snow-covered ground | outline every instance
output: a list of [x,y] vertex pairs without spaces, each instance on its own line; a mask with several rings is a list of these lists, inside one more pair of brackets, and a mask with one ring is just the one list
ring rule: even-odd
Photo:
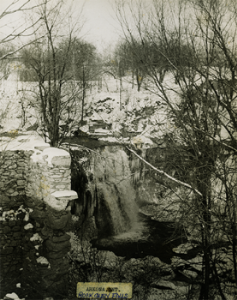
[[34,150],[36,146],[37,147],[45,147],[49,146],[49,144],[44,142],[43,138],[38,135],[38,133],[33,131],[23,132],[15,130],[9,131],[9,136],[0,136],[0,151],[13,150]]
[[[133,90],[128,79],[124,78],[123,89],[120,94],[119,85],[119,81],[111,78],[107,78],[107,83],[104,83],[101,91],[96,87],[87,93],[84,111],[84,120],[88,123],[81,128],[81,130],[89,133],[90,127],[99,122],[111,124],[110,128],[105,130],[102,128],[96,128],[94,133],[103,135],[102,140],[122,142],[128,143],[128,136],[124,135],[124,131],[131,133],[129,140],[133,141],[133,136],[138,135],[135,141],[139,144],[146,144],[146,147],[150,147],[153,143],[150,139],[151,135],[154,136],[154,131],[158,138],[165,132],[170,131],[171,125],[167,123],[167,116],[165,107],[161,102],[158,96],[144,90],[138,93],[135,86]],[[40,121],[39,104],[35,102],[32,91],[36,90],[36,83],[26,83],[18,82],[11,77],[7,80],[2,82],[0,88],[0,113],[1,117],[0,124],[0,133],[11,133],[14,137],[14,133],[21,133],[25,134],[27,130],[33,126],[40,127]],[[79,102],[75,109],[73,105],[71,116],[74,119],[70,126],[72,131],[78,128],[79,121],[81,117],[81,108]],[[65,124],[69,115],[65,110],[62,114],[60,125]],[[29,148],[29,142],[38,143],[42,139],[35,134],[34,138],[30,137],[30,141],[27,141]],[[25,138],[19,138],[13,143],[12,139],[8,147],[15,148],[17,143]],[[5,146],[7,139],[2,138],[2,142]],[[32,137],[32,132],[28,134]]]
[[[149,83],[149,87],[154,93],[144,89],[148,83],[144,83],[139,93],[135,84],[132,89],[131,76],[123,77],[122,82],[122,88],[120,92],[120,81],[110,76],[105,76],[102,80],[102,88],[94,82],[90,83],[93,88],[86,90],[86,96],[84,110],[84,120],[87,124],[82,126],[79,124],[81,119],[81,104],[80,97],[66,109],[61,114],[60,126],[68,125],[70,134],[81,126],[81,130],[90,134],[91,132],[90,128],[95,127],[94,132],[104,140],[122,142],[127,143],[127,136],[132,143],[134,137],[142,143],[146,147],[151,147],[154,142],[154,138],[159,140],[167,133],[175,133],[176,137],[179,134],[172,119],[167,114],[167,107],[157,89]],[[35,101],[35,93],[37,90],[37,82],[19,82],[14,74],[10,75],[8,80],[2,80],[0,84],[0,133],[12,132],[17,130],[24,132],[33,126],[33,130],[41,131],[40,105]],[[172,74],[168,72],[164,79],[163,86],[170,101],[175,105],[180,102],[179,93],[179,89]],[[67,92],[72,87],[77,87],[77,83],[69,82],[64,88]],[[220,137],[228,137],[228,134],[222,125],[220,132]],[[100,128],[99,123],[109,124],[108,128]]]

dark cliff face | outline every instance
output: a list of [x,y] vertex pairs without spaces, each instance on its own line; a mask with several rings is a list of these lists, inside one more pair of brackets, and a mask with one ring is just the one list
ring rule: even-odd
[[89,209],[91,204],[92,198],[90,191],[88,191],[88,183],[90,179],[91,178],[88,178],[85,170],[80,162],[80,160],[88,154],[84,151],[78,150],[72,150],[74,151],[70,151],[71,159],[72,157],[71,170],[71,189],[77,192],[78,196],[78,199],[74,200],[71,204],[71,213],[80,217],[80,223],[83,223],[88,215]]

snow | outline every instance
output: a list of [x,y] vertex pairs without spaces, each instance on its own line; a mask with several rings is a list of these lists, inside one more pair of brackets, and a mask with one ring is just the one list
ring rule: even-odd
[[37,259],[37,263],[42,264],[50,265],[48,261],[45,257],[41,256],[38,258]]
[[107,141],[113,143],[119,143],[123,144],[127,142],[127,143],[129,142],[123,139],[118,139],[114,137],[108,136],[110,137],[103,137],[98,139],[102,141]]
[[[85,111],[85,119],[88,123],[79,129],[88,133],[89,128],[89,124],[93,125],[94,121],[104,121],[111,124],[112,122],[112,130],[96,129],[96,132],[104,134],[111,135],[113,131],[117,132],[122,130],[122,123],[126,124],[127,130],[133,131],[137,131],[137,127],[140,131],[145,130],[149,135],[152,130],[151,128],[147,131],[149,125],[148,121],[153,124],[153,130],[156,125],[156,132],[158,129],[157,124],[167,119],[166,110],[160,106],[157,110],[157,101],[161,103],[159,96],[151,94],[147,91],[143,91],[139,92],[135,89],[131,89],[130,78],[123,78],[123,87],[122,96],[120,100],[119,85],[119,81],[109,77],[104,82],[103,91],[89,94],[86,100]],[[34,150],[34,146],[48,146],[37,133],[33,133],[29,134],[27,131],[27,134],[13,139],[5,138],[5,144],[9,144],[8,149],[17,149],[21,148]],[[60,150],[55,150],[46,150],[44,154],[48,156],[47,160],[50,165],[54,156],[61,156]],[[149,117],[140,113],[139,111],[147,107],[155,108],[155,113]],[[36,162],[43,160],[43,155],[38,151],[33,154],[32,159]],[[123,140],[117,140],[112,137],[108,138],[104,137],[100,140],[123,143]],[[34,108],[29,105],[27,118],[29,119],[31,115],[35,119],[33,112]],[[146,140],[142,144],[152,145],[152,142]],[[21,108],[16,100],[18,107],[18,115]],[[171,79],[167,76],[167,81],[169,84]],[[123,108],[121,111],[120,102],[121,102]],[[9,131],[11,122],[9,122]],[[29,85],[33,87],[33,83]],[[137,123],[135,126],[133,122]],[[26,143],[22,141],[27,140]],[[91,116],[86,116],[87,114]]]
[[65,150],[52,147],[48,148],[44,149],[44,150],[42,154],[43,156],[46,155],[48,156],[46,160],[50,166],[51,164],[52,166],[52,159],[57,156],[62,157],[70,157],[70,154],[66,151]]
[[101,117],[101,112],[100,114],[96,112],[94,112],[92,116],[90,118],[91,121],[99,121],[103,120],[102,115]]
[[151,141],[152,140],[148,138],[145,136],[139,135],[137,136],[132,139],[132,143],[135,144],[147,144],[151,145],[155,144]]
[[35,163],[42,162],[43,161],[42,152],[36,151],[31,155],[32,162],[33,161]]
[[29,213],[27,211],[24,218],[24,221],[28,222],[29,220]]
[[10,294],[6,294],[4,298],[7,297],[7,299],[18,300],[24,300],[24,298],[22,299],[20,299],[16,293],[12,293]]
[[76,192],[71,190],[66,190],[62,191],[57,191],[53,193],[52,193],[50,197],[45,198],[45,202],[51,207],[59,211],[64,210],[65,210],[68,204],[68,201],[73,200],[78,198],[78,196]]
[[72,190],[67,190],[63,191],[57,191],[52,194],[55,198],[66,197],[76,197],[76,198],[78,197],[76,192]]
[[17,288],[21,288],[21,283],[17,283],[16,286]]
[[31,223],[28,223],[28,224],[24,226],[25,231],[26,230],[28,230],[34,227],[33,226]]
[[46,201],[44,202],[48,204],[48,205],[56,210],[61,211],[61,210],[65,210],[68,204],[69,199],[63,199],[57,200],[53,195],[52,193],[51,196],[51,197],[43,199]]
[[25,218],[23,219],[27,221],[29,218],[29,212],[32,210],[27,208],[25,209],[22,204],[18,209],[19,210],[14,211],[14,210],[7,211],[3,211],[0,220],[4,221],[7,220],[16,220],[18,219],[18,215],[22,213],[22,212],[25,213]]
[[43,240],[38,233],[35,233],[30,239],[30,241],[36,241],[43,242]]
[[89,132],[89,126],[87,125],[85,125],[81,127],[80,126],[80,130],[84,132]]
[[[49,146],[49,144],[45,143],[42,137],[39,136],[37,132],[27,132],[26,134],[22,133],[22,135],[15,136],[13,131],[12,133],[12,137],[0,137],[0,151],[12,150],[35,150],[34,146]],[[21,134],[17,132],[16,130],[16,134]]]
[[[60,149],[53,147],[48,147],[41,151],[36,151],[32,154],[31,158],[35,163],[39,162],[43,162],[44,160],[44,156],[48,157],[46,158],[46,162],[47,160],[49,166],[52,166],[52,159],[57,156],[60,157],[70,157],[70,154],[66,151],[62,149]],[[45,144],[43,146],[47,145],[49,144]]]
[[95,133],[104,133],[108,135],[111,135],[112,133],[106,129],[98,128],[100,129],[95,129]]

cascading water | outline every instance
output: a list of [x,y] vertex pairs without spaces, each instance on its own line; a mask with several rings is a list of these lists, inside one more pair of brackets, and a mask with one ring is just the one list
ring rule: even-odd
[[97,227],[101,236],[118,235],[130,230],[137,224],[138,214],[138,210],[136,202],[136,194],[131,181],[132,180],[128,157],[124,151],[118,146],[107,146],[99,153],[101,154],[94,157],[94,177],[96,188],[96,200],[95,219]]
[[181,243],[178,239],[166,244],[166,241],[171,238],[174,230],[170,225],[162,222],[158,222],[143,214],[141,208],[150,196],[150,193],[141,193],[141,181],[144,177],[144,170],[140,162],[135,158],[129,158],[124,150],[123,146],[114,146],[111,145],[100,148],[83,150],[78,148],[72,150],[72,188],[78,192],[79,198],[74,205],[73,213],[78,216],[82,224],[92,224],[84,222],[86,219],[95,225],[97,230],[95,238],[91,239],[92,246],[98,249],[113,251],[116,255],[130,257],[144,257],[148,255],[157,256],[166,263],[170,263],[170,260],[173,254],[172,249]]

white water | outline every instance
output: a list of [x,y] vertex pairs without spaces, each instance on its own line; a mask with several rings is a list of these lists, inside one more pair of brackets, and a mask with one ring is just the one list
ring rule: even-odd
[[129,166],[129,162],[127,154],[122,149],[122,147],[116,146],[108,146],[100,152],[100,156],[96,156],[94,162],[94,177],[96,181],[98,204],[102,208],[98,210],[100,222],[110,222],[106,226],[110,226],[113,235],[118,235],[122,233],[127,232],[134,227],[137,227],[138,221],[138,210],[136,202],[136,194],[132,182],[132,175]]

